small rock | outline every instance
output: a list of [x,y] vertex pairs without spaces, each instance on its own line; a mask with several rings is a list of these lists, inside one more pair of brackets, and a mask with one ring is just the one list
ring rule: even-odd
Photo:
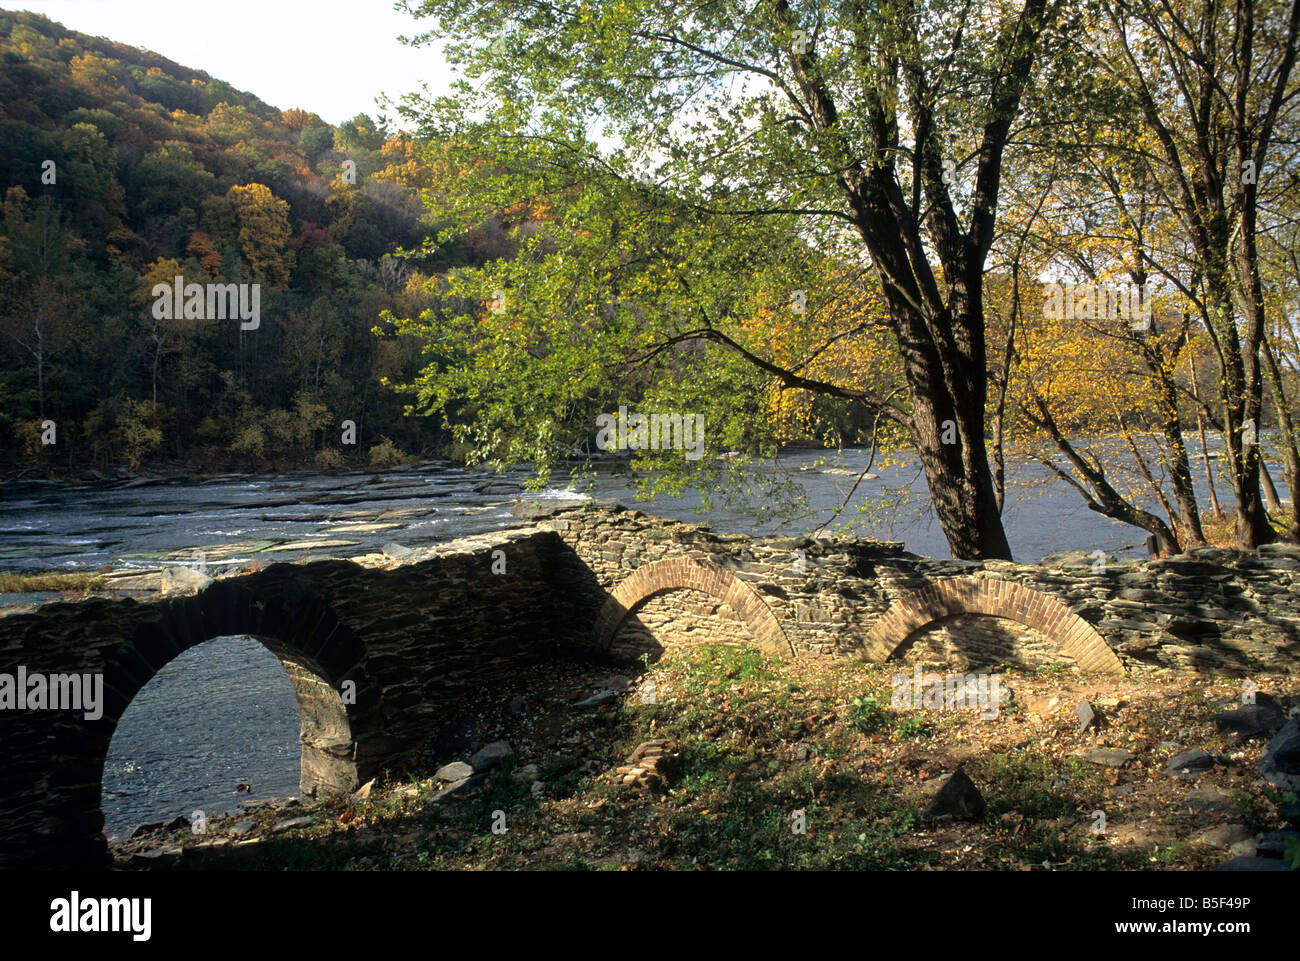
[[588,709],[596,707],[614,700],[617,696],[617,692],[607,690],[603,690],[593,695],[575,703],[571,706],[578,709]]
[[960,767],[943,784],[935,796],[923,811],[923,817],[932,819],[949,818],[960,820],[979,820],[984,817],[986,806],[985,802],[977,787]]
[[479,793],[484,779],[481,775],[474,775],[454,782],[441,789],[430,798],[430,803],[439,803],[445,800],[462,797],[467,797]]
[[1256,854],[1262,857],[1271,858],[1284,858],[1286,847],[1289,840],[1300,842],[1300,832],[1288,829],[1269,831],[1258,844]]
[[517,715],[521,713],[523,709],[523,700],[522,696],[516,695],[510,699],[507,706],[508,712],[513,715]]
[[159,821],[138,825],[130,835],[130,839],[135,839],[143,836],[149,834],[163,830],[166,826],[165,822]]
[[281,821],[275,824],[271,829],[272,834],[282,833],[287,831],[310,826],[314,823],[314,818],[307,816],[302,816]]
[[236,837],[241,837],[252,833],[258,826],[256,821],[250,820],[243,820],[230,825],[225,832]]
[[394,542],[390,542],[383,545],[382,550],[384,554],[396,560],[405,560],[411,558],[416,552],[410,548],[408,548]]
[[1086,700],[1082,700],[1075,708],[1075,713],[1078,720],[1078,731],[1083,732],[1093,725],[1096,719],[1096,715],[1091,704]]
[[179,846],[171,846],[134,854],[128,862],[131,867],[148,868],[166,868],[174,866],[179,863],[183,856],[183,849]]
[[511,772],[511,777],[516,780],[530,784],[537,779],[539,768],[537,764],[528,764],[516,769]]
[[1201,843],[1223,848],[1228,848],[1237,843],[1253,837],[1252,832],[1242,824],[1227,824],[1212,828],[1199,835],[1194,839],[1196,843]]
[[1214,767],[1216,762],[1214,757],[1202,749],[1195,748],[1176,755],[1167,762],[1166,769],[1172,775],[1182,777],[1191,777],[1204,772]]
[[457,761],[442,766],[434,774],[435,779],[446,782],[452,782],[462,780],[472,775],[476,771],[470,764],[461,761]]
[[1258,702],[1218,714],[1212,719],[1217,730],[1225,734],[1233,735],[1242,740],[1268,738],[1277,733],[1286,722],[1286,718],[1280,708],[1275,705]]
[[359,788],[354,794],[355,800],[365,800],[369,798],[376,784],[376,779],[371,779]]
[[503,740],[490,743],[472,756],[468,762],[474,772],[481,772],[493,769],[508,759],[513,758],[514,752],[508,742]]
[[1248,838],[1229,845],[1229,852],[1238,856],[1255,856],[1257,852],[1257,841],[1253,838]]
[[1236,811],[1238,806],[1232,795],[1217,787],[1211,786],[1205,789],[1189,791],[1186,796],[1189,806],[1203,813],[1231,813]]
[[1075,752],[1077,756],[1090,763],[1108,767],[1121,767],[1134,757],[1132,752],[1117,748],[1089,748]]
[[653,678],[649,678],[639,686],[639,690],[642,705],[657,703],[658,691],[657,686]]

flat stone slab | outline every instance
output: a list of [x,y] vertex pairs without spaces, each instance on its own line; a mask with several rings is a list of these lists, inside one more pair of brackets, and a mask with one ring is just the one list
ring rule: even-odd
[[455,798],[471,796],[480,792],[483,779],[482,775],[473,775],[451,783],[437,792],[431,799],[431,803],[438,803]]
[[1167,761],[1166,768],[1170,774],[1182,777],[1194,776],[1205,772],[1213,768],[1217,762],[1214,756],[1199,748],[1194,748],[1174,756]]
[[305,816],[285,820],[277,823],[271,828],[271,833],[276,834],[295,829],[308,827],[315,823],[314,818]]
[[453,782],[465,779],[474,774],[474,768],[466,762],[458,761],[441,766],[435,773],[435,778],[440,781]]
[[294,550],[305,550],[356,546],[360,542],[338,539],[320,539],[322,540],[299,541],[264,548],[263,553],[270,553]]
[[1135,754],[1124,749],[1112,748],[1088,748],[1077,752],[1077,756],[1090,763],[1108,767],[1121,767],[1134,758]]

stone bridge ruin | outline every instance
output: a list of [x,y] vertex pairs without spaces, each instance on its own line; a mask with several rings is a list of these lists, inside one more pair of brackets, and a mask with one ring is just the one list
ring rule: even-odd
[[0,729],[9,756],[0,772],[0,866],[93,867],[107,863],[100,798],[103,764],[116,724],[136,694],[171,658],[216,636],[248,634],[279,657],[296,691],[302,727],[301,789],[349,791],[386,768],[417,757],[447,720],[450,706],[468,691],[505,682],[516,667],[562,657],[626,660],[678,645],[706,642],[753,645],[778,658],[852,657],[943,665],[950,670],[1064,664],[1078,671],[1118,673],[1159,667],[1239,676],[1295,670],[1300,649],[1300,548],[1274,544],[1252,555],[1206,548],[1184,556],[1127,567],[1055,569],[1004,562],[959,562],[916,557],[897,545],[847,538],[745,537],[602,505],[535,515],[515,529],[411,552],[397,563],[375,557],[278,566],[215,582],[196,595],[147,601],[100,599],[54,604],[0,619],[0,672],[103,674],[103,715],[89,721],[78,711],[0,710]]

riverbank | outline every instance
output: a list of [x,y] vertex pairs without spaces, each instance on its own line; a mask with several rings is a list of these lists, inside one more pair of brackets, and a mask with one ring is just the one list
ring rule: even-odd
[[[848,662],[774,662],[751,650],[697,646],[674,650],[642,670],[611,676],[608,664],[564,663],[522,672],[509,689],[483,693],[461,710],[417,766],[387,773],[352,796],[281,800],[207,823],[204,835],[191,832],[187,818],[113,848],[116,866],[129,869],[732,869],[778,868],[1058,870],[1065,869],[1208,869],[1239,856],[1279,854],[1285,796],[1258,773],[1270,727],[1300,702],[1300,680],[1279,676],[1254,679],[1265,722],[1244,739],[1230,731],[1243,692],[1240,682],[1153,670],[1139,677],[1089,678],[1053,668],[1003,674],[997,719],[982,719],[979,711],[891,707],[896,666]],[[970,780],[969,790],[939,792],[959,767]],[[1092,716],[1083,728],[1078,710],[1085,701]]]

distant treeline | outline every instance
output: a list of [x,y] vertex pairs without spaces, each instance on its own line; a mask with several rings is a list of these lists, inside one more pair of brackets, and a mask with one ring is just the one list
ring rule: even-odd
[[[437,190],[406,136],[388,134],[365,114],[334,128],[302,109],[279,110],[221,81],[140,49],[79,34],[34,14],[0,11],[0,395],[0,456],[5,472],[79,472],[156,464],[216,469],[382,462],[446,451],[450,436],[436,419],[403,417],[403,399],[380,383],[411,381],[423,364],[418,344],[373,332],[382,310],[414,314],[442,303],[427,293],[427,277],[508,251],[502,232],[494,222],[454,242],[427,246],[421,259],[392,257],[397,249],[419,249],[440,226],[421,198]],[[153,288],[178,276],[187,283],[259,284],[261,323],[252,330],[231,319],[155,317]],[[346,443],[344,421],[355,424],[354,443]]]

